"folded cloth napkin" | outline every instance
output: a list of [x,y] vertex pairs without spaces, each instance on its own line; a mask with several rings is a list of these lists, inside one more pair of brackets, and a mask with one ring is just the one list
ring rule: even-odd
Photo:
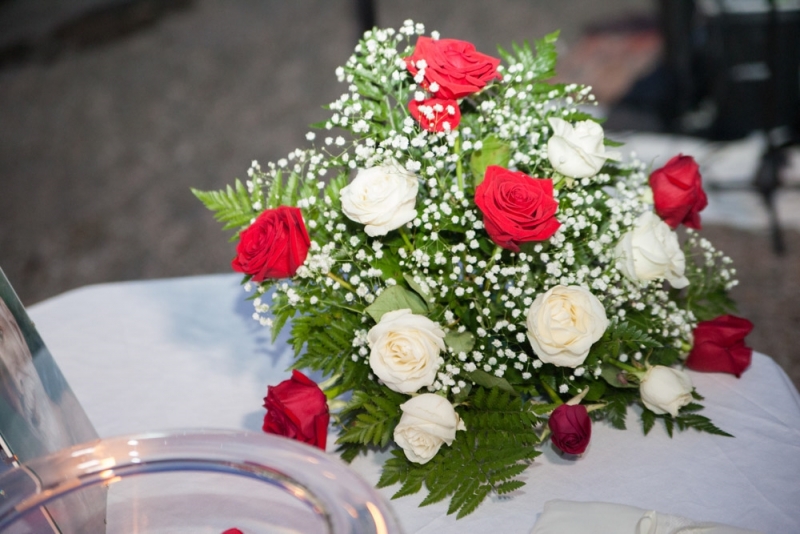
[[717,523],[695,521],[678,516],[656,512],[625,505],[600,502],[579,502],[560,500],[552,500],[545,503],[544,509],[530,534],[750,534],[759,534],[758,532]]

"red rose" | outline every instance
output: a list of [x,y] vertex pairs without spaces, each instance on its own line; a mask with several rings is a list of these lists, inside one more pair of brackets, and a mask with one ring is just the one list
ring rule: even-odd
[[489,236],[497,245],[519,253],[519,244],[523,242],[546,240],[556,232],[560,225],[555,216],[558,204],[553,195],[552,180],[533,178],[519,171],[511,171],[502,167],[492,165],[487,167],[483,182],[476,188],[475,202],[484,215],[484,225]]
[[[423,129],[436,132],[456,129],[460,121],[461,115],[457,100],[450,100],[433,98],[419,102],[415,100],[410,101],[408,105],[409,110],[413,118],[418,121]],[[449,125],[449,129],[444,127],[445,121]]]
[[678,155],[669,160],[666,165],[654,171],[650,176],[649,182],[653,192],[656,212],[670,227],[675,228],[682,223],[689,228],[701,229],[699,212],[707,206],[707,198],[702,186],[702,180],[697,163],[691,156]]
[[310,241],[300,210],[295,207],[281,206],[275,209],[266,210],[245,230],[241,233],[236,256],[232,262],[232,270],[250,275],[253,281],[260,282],[269,278],[284,278],[293,276],[305,260],[310,246]]
[[433,91],[437,97],[448,99],[458,99],[481,90],[490,80],[502,78],[496,69],[501,60],[477,52],[473,44],[464,41],[449,39],[434,40],[428,37],[419,36],[413,54],[405,59],[409,71],[415,76],[420,70],[418,62],[424,59],[425,65],[421,86],[430,90],[430,85],[435,82],[439,86],[437,91]]
[[554,445],[564,452],[570,454],[582,454],[588,446],[591,436],[591,421],[585,406],[562,404],[553,411],[548,420],[548,425],[552,433],[551,439]]
[[232,528],[224,531],[222,534],[243,534],[243,532],[237,528]]
[[282,382],[276,386],[269,386],[267,395],[264,400],[264,406],[267,410],[262,428],[264,432],[288,437],[304,443],[314,445],[324,450],[326,446],[329,415],[326,397],[317,384],[298,371],[293,369],[291,378]]
[[739,377],[743,371],[750,366],[752,354],[752,348],[746,346],[743,339],[752,331],[753,325],[749,320],[731,315],[724,315],[709,321],[700,322],[693,332],[694,345],[686,361],[686,366],[696,371],[729,373]]

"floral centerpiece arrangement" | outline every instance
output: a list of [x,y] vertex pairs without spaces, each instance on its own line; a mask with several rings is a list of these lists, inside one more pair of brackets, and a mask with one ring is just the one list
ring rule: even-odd
[[[595,100],[587,86],[547,83],[555,71],[555,34],[492,58],[466,42],[424,35],[424,26],[407,21],[399,30],[377,29],[366,33],[349,61],[335,73],[348,90],[329,106],[330,117],[307,136],[309,145],[264,168],[254,161],[246,179],[217,192],[194,192],[239,239],[232,269],[245,274],[244,285],[253,293],[254,317],[276,334],[287,324],[296,356],[292,378],[268,389],[264,429],[325,448],[329,416],[338,428],[338,452],[348,461],[372,446],[392,449],[378,485],[400,484],[396,497],[428,489],[422,505],[449,499],[449,512],[466,516],[490,493],[507,494],[523,486],[519,477],[547,439],[562,452],[581,455],[589,443],[593,420],[624,429],[629,405],[637,405],[645,434],[659,421],[670,432],[690,428],[727,436],[702,414],[697,392],[684,368],[740,374],[749,366],[752,351],[743,342],[753,325],[733,315],[728,290],[736,284],[732,262],[700,235],[700,214],[707,202],[697,164],[690,156],[677,155],[659,170],[621,161],[599,123],[584,110]],[[296,369],[320,371],[327,379],[319,386]]]

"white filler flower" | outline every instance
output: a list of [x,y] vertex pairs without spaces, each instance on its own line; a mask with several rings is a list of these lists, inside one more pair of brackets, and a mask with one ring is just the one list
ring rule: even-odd
[[527,333],[529,341],[539,359],[546,363],[551,363],[557,366],[575,368],[583,364],[593,343],[601,338],[609,323],[602,303],[588,290],[579,286],[564,286],[558,285],[544,293],[538,295],[527,312]]
[[426,463],[436,455],[442,444],[451,445],[457,430],[466,430],[466,427],[448,400],[436,394],[425,393],[415,396],[399,406],[403,413],[399,422],[394,431],[394,440],[403,449],[406,456],[410,461],[421,464]]
[[440,351],[445,350],[444,338],[445,334],[439,325],[424,316],[413,314],[410,309],[402,309],[385,313],[377,325],[371,328],[367,336],[371,350],[369,362],[372,370],[388,388],[401,393],[414,393],[423,387],[432,385],[439,367]]
[[370,236],[382,236],[416,218],[416,200],[418,189],[418,177],[393,162],[392,164],[373,167],[359,170],[352,182],[341,190],[340,197],[344,214],[352,220],[365,225],[365,232]]
[[645,212],[635,220],[633,228],[623,236],[615,247],[616,267],[624,275],[632,281],[644,282],[656,279],[667,279],[674,288],[679,289],[687,286],[690,281],[684,276],[685,268],[685,256],[679,245],[677,234],[654,212]]
[[640,396],[645,406],[656,414],[670,413],[674,418],[678,413],[679,409],[692,401],[693,384],[687,373],[681,370],[664,366],[657,365],[648,369],[640,383]]
[[596,175],[602,167],[606,159],[620,159],[619,154],[614,152],[606,153],[604,145],[604,132],[601,126],[595,122],[589,120],[576,122],[574,126],[563,119],[552,117],[547,119],[553,131],[553,135],[548,141],[548,159],[555,170],[566,176],[576,178],[584,178]]

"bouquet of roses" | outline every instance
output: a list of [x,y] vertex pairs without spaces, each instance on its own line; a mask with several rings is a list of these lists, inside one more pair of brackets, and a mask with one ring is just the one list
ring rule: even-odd
[[592,420],[625,428],[628,405],[638,405],[645,434],[659,420],[669,431],[690,428],[727,436],[700,413],[700,397],[683,367],[739,374],[748,367],[752,351],[743,342],[752,324],[733,315],[728,290],[736,284],[730,260],[697,233],[706,199],[697,163],[680,154],[650,173],[641,162],[622,163],[599,123],[583,110],[595,100],[587,86],[547,83],[554,74],[556,34],[491,58],[464,41],[424,36],[424,26],[407,21],[401,28],[368,31],[337,75],[348,90],[329,106],[330,118],[307,135],[309,145],[264,168],[254,161],[246,179],[217,192],[194,192],[239,239],[233,269],[245,274],[244,286],[253,292],[254,317],[277,333],[289,323],[296,368],[321,372],[327,379],[319,386],[295,369],[292,378],[268,391],[264,429],[324,447],[329,413],[338,429],[339,452],[346,461],[371,447],[392,449],[378,485],[400,484],[396,497],[428,489],[423,505],[450,498],[449,513],[468,514],[489,494],[508,494],[524,485],[518,478],[546,438],[564,453],[583,454],[590,440]]

